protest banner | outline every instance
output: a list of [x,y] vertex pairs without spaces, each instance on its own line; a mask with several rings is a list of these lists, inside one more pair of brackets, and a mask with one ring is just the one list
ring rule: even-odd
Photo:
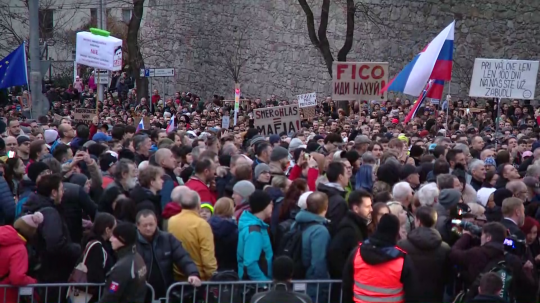
[[332,81],[332,99],[335,101],[344,100],[348,101],[353,100],[363,101],[378,100],[387,100],[387,92],[381,93],[381,89],[388,83],[388,62],[334,62],[332,69],[333,80]]
[[532,100],[535,96],[535,91],[539,62],[536,61],[476,58],[475,60],[473,73],[470,86],[469,96],[473,97],[496,98],[523,99]]
[[223,116],[222,119],[222,128],[224,129],[228,129],[230,125],[230,117],[228,116]]
[[62,116],[57,114],[54,114],[54,121],[59,122],[57,123],[61,122],[62,118]]
[[316,93],[314,92],[312,93],[305,94],[299,95],[297,96],[298,102],[299,107],[302,108],[306,107],[315,106],[317,105]]
[[88,125],[92,122],[92,120],[96,115],[96,111],[95,109],[85,108],[75,108],[74,111],[73,117],[73,121],[75,124],[80,123],[84,123]]
[[292,131],[297,132],[300,128],[300,121],[299,108],[297,104],[278,107],[256,109],[253,111],[254,115],[254,125],[263,136],[267,136],[284,132],[288,133]]

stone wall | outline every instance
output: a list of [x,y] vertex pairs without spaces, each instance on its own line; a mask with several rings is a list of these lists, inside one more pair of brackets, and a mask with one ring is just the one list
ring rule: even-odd
[[[174,79],[153,79],[154,84],[164,80],[168,81],[166,92],[171,93],[176,90],[186,90],[196,92],[208,98],[215,93],[232,99],[234,80],[227,66],[248,59],[239,74],[243,96],[268,98],[272,93],[282,98],[292,98],[298,94],[316,91],[320,96],[330,94],[331,78],[318,51],[310,42],[307,32],[305,14],[296,0],[149,0],[149,6],[146,10],[142,35],[143,49],[147,67],[175,67],[178,73]],[[540,0],[518,0],[509,2],[505,0],[367,0],[365,4],[369,9],[368,15],[359,14],[356,20],[354,44],[347,61],[389,61],[391,76],[396,73],[450,22],[455,19],[456,23],[453,78],[451,88],[451,94],[463,97],[467,95],[475,57],[539,60],[540,48],[538,35],[540,31]],[[343,44],[345,32],[345,0],[335,0],[331,5],[328,32],[328,36],[335,57]],[[308,0],[316,18],[320,16],[320,0]]]

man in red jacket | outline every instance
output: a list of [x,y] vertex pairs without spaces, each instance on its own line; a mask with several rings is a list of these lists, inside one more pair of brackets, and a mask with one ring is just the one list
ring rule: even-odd
[[216,167],[215,166],[215,162],[207,158],[197,161],[195,168],[195,174],[188,181],[185,185],[192,190],[197,192],[199,194],[201,202],[208,202],[214,205],[217,199],[217,193],[215,189],[211,190],[208,185],[214,180]]

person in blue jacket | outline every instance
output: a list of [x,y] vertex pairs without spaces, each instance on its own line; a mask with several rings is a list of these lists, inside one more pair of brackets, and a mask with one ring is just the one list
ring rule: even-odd
[[10,225],[14,223],[15,217],[15,213],[16,205],[13,194],[11,191],[9,186],[2,173],[0,171],[0,209],[3,216],[3,221],[2,223],[6,225]]
[[272,247],[269,235],[269,225],[263,222],[272,216],[272,206],[270,196],[265,192],[257,189],[249,198],[250,211],[245,210],[241,215],[239,221],[239,234],[237,254],[238,268],[238,275],[242,280],[265,281],[271,280],[272,275],[271,271],[273,255]]
[[[308,196],[306,203],[307,206],[305,210],[301,210],[295,217],[296,225],[303,229],[302,236],[302,262],[306,271],[305,279],[310,280],[326,280],[330,278],[327,266],[327,249],[331,239],[330,234],[326,226],[327,220],[325,217],[328,207],[328,198],[326,194],[321,192],[314,192]],[[328,295],[328,285],[308,285],[307,292],[314,302],[317,300],[317,289],[319,293],[318,298],[326,299]],[[291,227],[296,229],[296,226]]]

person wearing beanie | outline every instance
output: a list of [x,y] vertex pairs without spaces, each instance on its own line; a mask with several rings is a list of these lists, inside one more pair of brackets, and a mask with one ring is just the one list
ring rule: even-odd
[[364,301],[383,302],[409,302],[417,287],[413,275],[413,266],[408,256],[403,250],[396,246],[400,227],[400,220],[392,214],[384,214],[381,218],[374,233],[356,249],[351,252],[343,271],[342,297],[344,303],[353,303],[355,297],[366,297]]
[[253,185],[254,183],[256,189],[263,190],[265,186],[269,185],[271,180],[271,170],[270,166],[264,163],[260,163],[255,167],[254,172],[254,178]]
[[[33,238],[37,231],[38,227],[43,221],[43,216],[41,212],[35,212],[34,214],[23,216],[16,220],[13,226],[9,225],[0,226],[0,284],[5,284],[19,286],[38,283],[37,280],[29,276],[28,262],[29,258],[26,246],[28,240]],[[6,303],[14,303],[18,302],[18,288],[5,288],[3,286],[0,290],[0,297],[4,299]]]
[[281,140],[280,136],[276,134],[269,136],[269,141],[272,147],[273,148],[277,146],[280,146]]
[[301,293],[294,291],[292,283],[295,265],[293,260],[287,256],[280,256],[275,259],[272,266],[273,280],[272,288],[268,291],[264,292],[259,292],[252,297],[251,302],[266,303],[284,302],[297,303],[311,303],[313,302],[307,294]]
[[102,185],[103,189],[106,189],[109,184],[114,181],[113,173],[116,166],[116,163],[119,159],[110,153],[103,153],[98,160],[102,176],[102,181],[103,179]]
[[290,164],[289,157],[289,153],[287,149],[283,147],[279,146],[273,149],[270,156],[270,162],[269,164],[271,176],[285,175],[285,171],[286,171]]
[[[241,214],[238,225],[239,229],[239,234],[237,255],[238,267],[238,274],[243,280],[260,281],[266,281],[271,280],[272,275],[271,271],[272,265],[273,253],[272,246],[269,235],[269,225],[264,222],[272,216],[272,202],[270,196],[265,192],[260,190],[256,190],[249,198],[250,211],[245,211]],[[263,255],[267,266],[261,267],[259,261]]]
[[200,217],[208,221],[212,216],[214,212],[214,208],[211,203],[206,202],[202,202],[201,204],[201,208],[199,212]]
[[99,302],[102,303],[121,303],[125,302],[144,303],[145,301],[147,289],[146,283],[147,279],[147,268],[143,259],[136,250],[137,234],[137,228],[132,223],[118,223],[113,230],[110,240],[113,249],[116,253],[118,260],[109,274],[105,287],[104,294]]
[[[243,180],[236,183],[233,188],[233,193],[232,198],[235,204],[234,216],[238,222],[239,219],[244,210],[249,210],[249,197],[255,192],[256,188],[252,182],[245,180]],[[263,164],[258,164],[261,165]]]

